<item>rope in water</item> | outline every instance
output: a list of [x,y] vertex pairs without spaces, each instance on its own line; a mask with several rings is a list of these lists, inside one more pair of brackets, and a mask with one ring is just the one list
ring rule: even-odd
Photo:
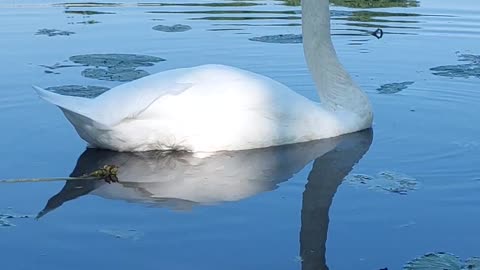
[[0,180],[0,184],[17,183],[21,183],[44,182],[62,181],[83,180],[104,180],[109,183],[114,182],[118,182],[118,166],[112,165],[106,165],[102,168],[92,172],[79,177],[68,177],[46,178],[42,178],[20,179],[14,179]]

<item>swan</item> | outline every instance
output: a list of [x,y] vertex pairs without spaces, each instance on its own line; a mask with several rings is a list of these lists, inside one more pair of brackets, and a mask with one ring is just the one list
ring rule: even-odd
[[309,164],[315,160],[310,177],[316,179],[317,184],[307,184],[307,188],[312,185],[324,187],[312,192],[303,194],[316,201],[331,200],[333,196],[323,196],[326,191],[335,190],[352,168],[368,150],[372,142],[373,132],[369,130],[316,141],[251,150],[217,152],[207,157],[196,157],[195,153],[155,151],[143,152],[120,152],[98,149],[87,149],[79,158],[71,176],[80,176],[95,170],[106,164],[116,164],[121,168],[118,175],[119,183],[114,185],[101,181],[83,180],[67,181],[61,191],[51,197],[42,211],[38,215],[38,219],[67,202],[88,194],[111,200],[119,200],[159,207],[165,207],[177,210],[187,210],[198,205],[212,205],[243,200],[261,193],[274,190],[283,182],[287,181]]
[[155,150],[184,150],[194,152],[234,151],[297,143],[333,137],[366,129],[371,127],[373,115],[370,103],[366,95],[354,82],[338,60],[330,35],[329,0],[302,0],[302,27],[304,55],[321,102],[314,102],[269,77],[233,67],[213,64],[164,71],[115,87],[93,99],[61,95],[33,86],[41,98],[59,107],[81,137],[93,148],[100,148],[123,152],[133,152]]

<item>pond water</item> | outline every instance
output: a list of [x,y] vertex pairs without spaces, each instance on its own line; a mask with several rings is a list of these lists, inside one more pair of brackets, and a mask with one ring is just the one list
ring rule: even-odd
[[[78,176],[107,164],[118,164],[121,169],[119,184],[85,181],[0,184],[0,264],[2,269],[401,269],[407,262],[429,252],[449,252],[463,259],[480,255],[478,236],[480,224],[480,126],[478,122],[480,111],[480,7],[476,0],[442,1],[432,0],[410,1],[332,1],[333,38],[340,60],[371,99],[375,112],[374,130],[305,144],[200,157],[194,155],[157,153],[125,154],[86,149],[85,145],[58,109],[40,100],[31,89],[32,84],[71,94],[94,96],[118,84],[159,71],[208,63],[233,65],[272,77],[312,100],[318,99],[303,57],[299,1],[255,1],[183,0],[174,2],[64,3],[5,0],[0,5],[0,72],[0,123],[1,179]],[[379,40],[370,34],[380,27],[385,34]]]

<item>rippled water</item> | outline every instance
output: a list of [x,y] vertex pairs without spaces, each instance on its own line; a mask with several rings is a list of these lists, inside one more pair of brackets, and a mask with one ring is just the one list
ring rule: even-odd
[[[34,83],[58,91],[97,94],[126,80],[163,70],[214,62],[236,66],[270,76],[313,100],[317,98],[303,58],[300,31],[300,8],[297,1],[181,1],[165,3],[129,2],[102,4],[66,4],[8,0],[0,2],[1,66],[0,97],[1,148],[0,179],[81,175],[105,164],[119,164],[121,184],[86,181],[13,184],[0,184],[0,265],[5,269],[218,269],[328,269],[400,269],[409,261],[428,252],[445,251],[465,259],[480,255],[480,244],[478,240],[480,192],[480,128],[478,122],[480,95],[480,47],[480,8],[476,0],[442,1],[377,1],[380,8],[372,7],[369,1],[332,1],[333,37],[340,59],[372,100],[376,116],[373,130],[333,139],[292,146],[200,157],[184,154],[117,154],[105,151],[88,150],[59,110],[37,98],[29,86]],[[113,65],[92,64],[91,55],[127,54],[143,56],[117,57]],[[370,34],[380,27],[385,35],[379,40]],[[33,219],[39,213],[44,217]]]

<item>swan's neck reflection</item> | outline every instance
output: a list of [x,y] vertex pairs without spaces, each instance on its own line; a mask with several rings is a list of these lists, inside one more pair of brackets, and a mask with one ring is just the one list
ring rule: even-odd
[[80,157],[71,176],[78,176],[92,171],[106,164],[119,165],[119,184],[108,184],[102,181],[68,181],[60,192],[50,199],[44,209],[39,213],[39,217],[57,208],[66,202],[88,194],[100,196],[105,198],[140,203],[146,203],[157,206],[185,209],[193,206],[241,200],[257,194],[275,189],[279,183],[286,181],[315,159],[303,196],[301,219],[300,245],[303,269],[328,269],[325,260],[325,248],[329,219],[328,213],[335,193],[344,178],[367,151],[372,141],[372,130],[367,130],[330,139],[300,144],[244,151],[219,153],[208,157],[199,158],[193,155],[185,153],[168,154],[160,152],[122,153],[93,149],[86,150]]
[[325,257],[326,253],[326,245],[329,222],[329,210],[338,187],[354,166],[368,150],[371,143],[371,133],[370,136],[358,137],[354,140],[346,140],[339,144],[335,149],[316,159],[310,172],[303,196],[302,204],[301,217],[300,246],[300,255],[302,259],[302,270],[328,270]]

